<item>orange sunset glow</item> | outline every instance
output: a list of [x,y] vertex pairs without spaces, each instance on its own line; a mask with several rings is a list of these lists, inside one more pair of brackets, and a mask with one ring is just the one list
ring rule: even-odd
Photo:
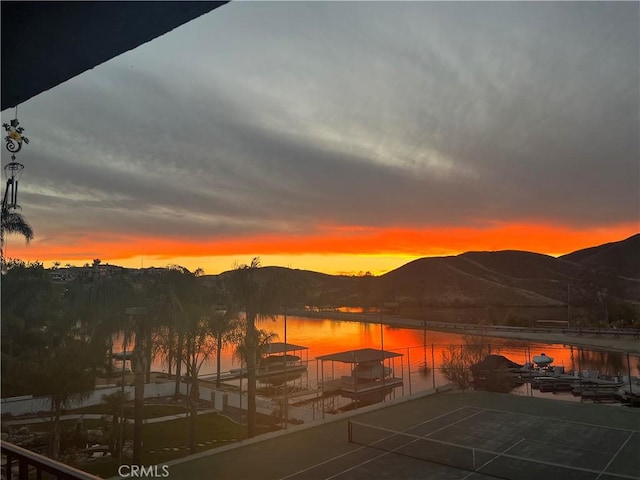
[[[380,324],[330,320],[318,318],[312,319],[292,316],[288,318],[286,342],[310,348],[302,354],[304,360],[314,361],[317,357],[354,349],[367,348],[378,349],[384,341],[384,349],[403,354],[404,369],[409,362],[415,372],[426,356],[428,365],[435,361],[437,369],[442,363],[443,358],[450,346],[458,346],[470,342],[480,342],[494,354],[503,355],[520,364],[530,361],[530,357],[544,352],[554,358],[554,365],[563,366],[568,371],[594,367],[590,362],[596,364],[603,359],[589,354],[583,354],[582,365],[578,360],[578,348],[565,345],[497,338],[484,338],[443,332],[431,331],[424,332],[418,329],[398,328],[386,325],[381,328]],[[276,333],[279,341],[284,341],[284,318],[280,316],[274,321],[265,321],[260,323],[259,328]],[[239,366],[239,361],[233,358],[233,347],[226,348],[221,363],[223,371]],[[206,364],[202,373],[213,373],[215,369],[215,361]],[[159,359],[155,363],[154,368],[160,371],[165,367]],[[315,375],[315,366],[311,365],[309,370]],[[635,359],[633,368],[637,370]],[[116,340],[117,350],[120,344]]]
[[0,285],[2,297],[2,458],[7,477],[54,478],[284,479],[501,478],[512,480],[638,477],[640,374],[640,1],[242,1],[129,2],[1,0],[2,52]]
[[[539,19],[528,10],[505,3],[408,2],[397,9],[392,2],[335,2],[232,3],[114,58],[20,104],[19,120],[30,140],[16,157],[24,166],[16,207],[34,229],[34,239],[28,246],[20,236],[10,235],[3,254],[8,258],[81,266],[94,260],[130,268],[177,265],[215,275],[258,257],[264,266],[276,265],[333,274],[385,273],[420,257],[457,255],[469,251],[519,250],[557,256],[627,238],[640,231],[638,208],[638,87],[637,12],[633,3],[604,6],[542,3]],[[221,45],[225,55],[211,56],[211,45]],[[466,25],[467,18],[482,18],[486,24]],[[19,113],[5,109],[3,123]],[[546,19],[564,19],[551,28]],[[293,23],[306,35],[292,33]],[[540,30],[548,40],[540,43]]]
[[47,267],[53,263],[81,265],[99,257],[103,262],[130,267],[180,265],[191,269],[202,268],[210,275],[234,268],[234,264],[248,263],[253,256],[260,257],[263,265],[277,265],[332,274],[355,274],[364,271],[380,274],[420,257],[456,255],[468,251],[523,250],[556,256],[592,246],[623,239],[635,234],[640,228],[636,223],[628,223],[605,228],[591,227],[582,229],[533,223],[523,224],[497,225],[487,228],[435,228],[423,229],[395,227],[384,228],[338,227],[333,226],[319,227],[311,234],[258,235],[242,238],[224,238],[205,240],[182,238],[142,237],[116,237],[112,234],[97,231],[92,235],[86,234],[74,242],[56,243],[54,239],[41,240],[38,236],[29,244],[18,238],[9,238],[7,250],[8,256],[31,261],[42,261]]

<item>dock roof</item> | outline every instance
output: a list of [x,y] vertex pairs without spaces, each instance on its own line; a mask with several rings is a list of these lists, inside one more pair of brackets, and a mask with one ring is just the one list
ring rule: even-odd
[[356,363],[378,361],[385,359],[398,357],[404,355],[399,353],[369,348],[353,350],[320,356],[316,358],[325,361],[323,360],[335,361],[345,363]]
[[289,343],[279,342],[273,342],[268,345],[266,349],[266,353],[269,354],[283,353],[288,352],[302,350],[308,350],[308,347],[304,346],[301,346]]

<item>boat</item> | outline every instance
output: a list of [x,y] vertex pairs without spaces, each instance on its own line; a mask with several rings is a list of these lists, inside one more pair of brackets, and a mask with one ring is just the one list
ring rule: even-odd
[[617,399],[616,390],[604,389],[602,390],[589,390],[582,392],[581,397],[586,400],[590,400],[595,403],[610,402],[615,402]]
[[297,355],[283,354],[285,355],[270,355],[261,359],[260,363],[262,367],[278,366],[282,366],[286,364],[291,364],[300,361],[301,357]]
[[321,375],[324,379],[324,362],[331,362],[333,371],[333,362],[337,362],[351,365],[350,375],[343,375],[337,379],[323,381],[323,390],[337,393],[344,397],[351,398],[359,401],[374,394],[374,392],[388,392],[397,387],[402,386],[404,379],[394,377],[392,369],[389,362],[397,358],[403,357],[403,355],[395,352],[365,348],[366,349],[351,350],[317,357],[321,362]]
[[[308,350],[308,347],[280,342],[275,342],[268,345],[257,365],[256,376],[261,382],[264,379],[271,379],[267,383],[274,383],[272,376],[278,378],[277,382],[282,383],[293,378],[297,378],[295,374],[306,372],[308,364],[308,352],[307,359],[303,360],[301,355],[297,354]],[[244,367],[231,369],[227,372],[223,372],[220,377],[223,380],[232,380],[247,377],[248,373],[246,366],[242,366]],[[215,378],[215,374],[207,374],[199,377],[203,380],[208,380]]]
[[296,372],[307,371],[307,362],[302,361],[301,355],[296,354],[309,349],[307,347],[281,342],[275,342],[268,345],[264,356],[259,361],[257,376],[259,378],[275,376],[281,376],[284,380],[287,375]]
[[630,380],[628,376],[623,377],[624,382],[622,386],[616,391],[616,398],[623,402],[635,407],[640,407],[640,378],[632,376]]
[[611,391],[615,392],[616,390],[624,385],[624,381],[622,377],[599,376],[591,374],[590,376],[584,376],[578,380],[572,388],[572,394],[575,396],[583,395],[588,392],[602,392]]
[[556,366],[541,371],[531,379],[531,387],[534,389],[540,389],[540,391],[570,391],[575,382],[579,381],[579,377],[574,373],[565,373],[564,367]]
[[554,359],[544,353],[539,354],[541,355],[537,355],[532,358],[533,362],[537,365],[542,368],[548,367],[553,361]]
[[[570,392],[576,379],[571,376],[563,375],[555,377],[554,376],[540,377],[536,377],[538,380],[537,387],[540,392]],[[532,381],[532,388],[536,388],[533,383]]]
[[357,382],[368,382],[378,380],[389,376],[392,372],[391,368],[382,365],[381,361],[372,361],[370,362],[364,362],[358,363],[352,371],[351,375]]

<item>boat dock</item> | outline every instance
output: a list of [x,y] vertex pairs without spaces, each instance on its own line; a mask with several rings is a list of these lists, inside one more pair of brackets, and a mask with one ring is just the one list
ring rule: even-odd
[[[321,384],[323,394],[332,393],[358,401],[369,401],[373,402],[380,401],[396,387],[403,387],[404,378],[393,377],[395,359],[402,359],[403,355],[395,352],[366,348],[335,353],[317,357],[321,362],[321,377],[324,379]],[[339,378],[324,378],[324,362],[349,364],[351,370],[350,375],[343,375]],[[402,363],[399,370],[403,372]]]

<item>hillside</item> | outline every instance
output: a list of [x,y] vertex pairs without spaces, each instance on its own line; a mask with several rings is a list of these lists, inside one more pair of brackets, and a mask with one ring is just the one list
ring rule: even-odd
[[493,304],[538,306],[549,305],[558,305],[562,302],[527,289],[521,288],[513,278],[498,271],[492,270],[461,256],[449,257],[423,258],[412,262],[382,276],[380,280],[384,289],[397,295],[416,299],[419,303],[431,305],[457,305],[464,306]]
[[579,250],[558,258],[563,260],[579,264],[584,266],[609,268],[615,270],[620,276],[635,279],[640,279],[640,234],[636,234],[624,240]]
[[[640,234],[625,240],[578,251],[558,258],[526,251],[472,251],[455,256],[422,258],[408,263],[379,277],[365,276],[336,276],[303,270],[296,270],[280,267],[263,267],[257,274],[264,279],[277,276],[288,282],[304,287],[305,295],[290,299],[291,303],[321,306],[377,306],[390,301],[416,306],[490,306],[555,307],[565,305],[570,292],[575,297],[584,278],[591,274],[593,265],[624,272],[617,285],[622,297],[633,301],[640,302],[640,276],[637,272],[640,266]],[[231,272],[225,272],[217,276],[209,276],[202,280],[213,284],[224,279]]]
[[[316,305],[349,305],[358,294],[360,283],[357,277],[337,276],[312,271],[273,266],[259,268],[256,274],[256,281],[266,281],[271,279],[278,278],[288,283],[303,288],[305,296],[297,296],[289,300],[291,305],[302,303]],[[230,276],[233,271],[227,271],[217,275],[206,275],[202,281],[214,287],[218,282],[222,282]]]

